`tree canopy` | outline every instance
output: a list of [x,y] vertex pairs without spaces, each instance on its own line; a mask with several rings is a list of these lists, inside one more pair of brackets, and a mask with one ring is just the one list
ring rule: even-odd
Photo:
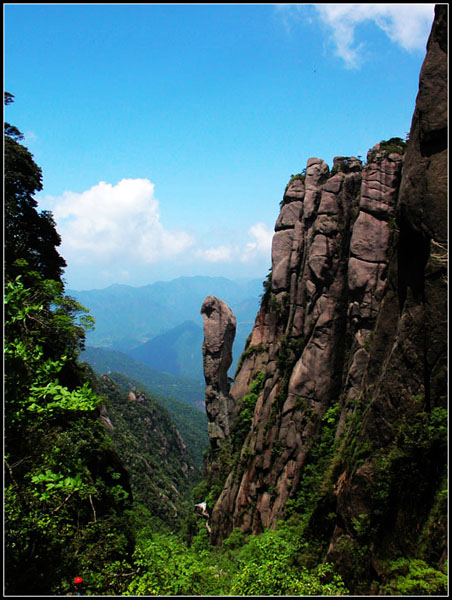
[[[20,259],[26,260],[31,270],[35,270],[44,278],[60,281],[66,263],[56,249],[61,243],[61,239],[56,229],[52,213],[48,211],[37,212],[38,203],[33,195],[42,190],[42,170],[35,162],[33,156],[21,142],[24,136],[16,127],[5,121],[4,128],[4,178],[5,200],[5,274],[13,276],[20,274],[16,261]],[[5,106],[12,104],[14,96],[6,91]]]

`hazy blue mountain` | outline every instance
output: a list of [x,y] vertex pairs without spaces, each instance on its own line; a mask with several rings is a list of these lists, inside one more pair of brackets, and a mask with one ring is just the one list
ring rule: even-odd
[[[202,354],[203,328],[189,320],[164,333],[157,336],[137,347],[127,351],[128,355],[153,369],[173,375],[194,379],[204,382]],[[231,377],[233,377],[238,359],[244,348],[246,339],[252,327],[252,323],[239,323],[237,327],[237,333],[233,349],[234,359],[229,372]]]
[[234,361],[230,371],[233,375],[238,358],[243,350],[247,336],[251,331],[263,288],[261,279],[234,281],[219,277],[183,277],[167,282],[157,282],[147,286],[137,287],[115,284],[103,289],[83,291],[67,290],[67,293],[89,309],[96,322],[95,330],[87,334],[87,345],[127,352],[154,369],[203,381],[202,362],[202,318],[199,311],[206,296],[214,295],[228,303],[237,318],[237,333],[233,351]]
[[84,291],[67,290],[67,293],[89,309],[96,322],[96,330],[88,333],[87,343],[92,346],[114,347],[119,350],[128,350],[187,321],[192,321],[202,327],[200,308],[206,296],[213,295],[227,302],[234,312],[236,305],[241,313],[239,320],[254,320],[259,297],[262,292],[262,279],[234,281],[225,278],[199,277],[183,277],[167,282],[157,282],[146,286],[138,287],[115,284],[103,289],[96,289]]
[[203,376],[202,363],[202,354],[203,332],[202,328],[191,321],[187,321],[163,334],[157,336],[127,353],[132,357],[151,368],[177,376],[187,377],[202,380]]
[[166,397],[172,397],[204,411],[204,385],[202,381],[173,376],[156,370],[137,361],[125,353],[104,348],[87,346],[85,351],[81,353],[80,359],[89,363],[96,373],[100,375],[112,372],[117,372],[142,383],[154,394],[160,394]]

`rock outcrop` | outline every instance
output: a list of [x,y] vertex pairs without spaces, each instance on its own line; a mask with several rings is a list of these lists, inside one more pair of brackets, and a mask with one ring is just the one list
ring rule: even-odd
[[236,318],[226,303],[213,296],[208,296],[204,301],[201,308],[201,312],[204,322],[203,363],[206,386],[206,410],[208,421],[208,435],[213,448],[218,447],[224,439],[229,437],[231,429],[231,424],[236,412],[235,404],[230,394],[230,385],[228,377],[228,370],[232,362],[232,348],[236,330]]
[[[350,373],[346,385],[351,396],[357,395],[368,355],[367,343],[387,281],[387,269],[393,232],[390,223],[394,218],[403,156],[374,147],[369,153],[370,162],[364,167],[357,158],[336,157],[331,173],[325,162],[317,157],[308,160],[305,175],[290,181],[285,193],[272,244],[272,272],[271,281],[254,326],[241,369],[236,375],[230,394],[237,405],[259,372],[265,372],[265,385],[256,408],[253,426],[245,443],[251,456],[242,475],[231,480],[225,487],[213,511],[214,532],[229,531],[238,526],[256,533],[275,524],[284,514],[286,501],[297,486],[313,440],[318,433],[323,415],[340,394],[343,371]],[[353,341],[346,349],[345,336]],[[279,455],[275,461],[275,446]]]
[[[364,166],[357,157],[335,157],[332,171],[321,158],[310,158],[304,173],[292,177],[285,191],[273,238],[271,275],[265,283],[261,306],[227,398],[228,423],[234,451],[234,419],[239,417],[244,398],[261,382],[249,430],[233,460],[211,514],[212,540],[218,544],[238,526],[243,532],[258,533],[288,516],[288,506],[304,515],[305,531],[321,539],[322,558],[335,562],[352,589],[356,578],[371,581],[381,576],[382,557],[417,556],[438,565],[445,560],[446,537],[438,494],[446,471],[444,432],[447,389],[447,148],[447,7],[439,4],[427,48],[408,145],[397,137],[371,148]],[[226,436],[227,426],[219,425]],[[209,420],[216,420],[211,409]]]

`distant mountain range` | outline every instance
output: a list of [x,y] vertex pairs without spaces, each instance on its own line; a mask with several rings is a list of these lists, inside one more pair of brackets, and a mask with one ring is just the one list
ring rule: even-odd
[[87,333],[87,345],[124,352],[151,368],[177,376],[203,381],[202,356],[203,324],[199,309],[207,295],[214,295],[228,303],[237,318],[237,332],[233,350],[234,361],[230,371],[232,377],[238,359],[244,348],[246,339],[251,331],[258,308],[260,296],[263,290],[261,279],[234,281],[224,278],[198,277],[183,277],[167,282],[159,282],[141,287],[115,284],[103,289],[83,291],[67,290],[68,294],[89,309],[96,322],[95,331]]
[[203,382],[181,377],[174,376],[154,369],[136,360],[125,353],[100,347],[87,347],[81,354],[80,359],[89,363],[96,373],[100,375],[118,372],[136,381],[140,382],[155,395],[159,394],[165,397],[171,397],[204,411],[204,386]]
[[199,380],[203,378],[202,357],[203,329],[192,321],[187,321],[169,331],[155,337],[134,349],[127,352],[131,357],[154,369],[177,376],[181,376]]

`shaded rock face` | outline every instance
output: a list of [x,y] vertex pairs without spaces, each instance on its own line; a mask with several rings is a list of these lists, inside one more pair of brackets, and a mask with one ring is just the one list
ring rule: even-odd
[[236,318],[226,303],[213,296],[208,296],[204,301],[201,308],[201,312],[204,321],[203,364],[206,387],[205,403],[208,422],[208,435],[213,448],[218,447],[225,438],[229,437],[231,424],[235,414],[235,404],[229,393],[230,385],[228,378],[228,370],[232,362],[232,348],[236,330]]
[[[368,456],[354,473],[350,468],[343,471],[341,485],[336,491],[338,520],[327,556],[342,565],[348,563],[341,550],[341,538],[352,533],[351,523],[358,513],[355,502],[361,513],[371,515],[375,508],[368,486],[363,484],[364,472],[372,486],[378,483],[378,471],[386,460],[386,468],[406,479],[402,485],[393,478],[391,511],[386,514],[387,528],[379,537],[379,547],[374,552],[372,566],[378,575],[378,558],[390,549],[409,555],[419,552],[420,540],[429,536],[432,543],[422,542],[429,551],[423,557],[440,567],[446,559],[446,536],[445,521],[436,513],[436,541],[434,531],[425,525],[435,509],[435,494],[441,487],[445,471],[446,457],[439,441],[426,443],[427,429],[415,425],[447,407],[447,136],[447,5],[436,5],[435,18],[427,46],[427,53],[421,71],[418,92],[403,169],[396,211],[397,228],[392,257],[389,263],[387,291],[380,303],[369,356],[361,385],[361,395],[368,403],[357,439],[376,449],[377,456]],[[413,460],[404,448],[410,432],[410,427],[416,430],[415,441],[418,452]],[[397,453],[406,463],[403,470],[397,470],[395,460],[391,463],[387,457]],[[415,484],[405,474],[410,468],[418,472],[418,478]],[[434,436],[446,423],[437,421],[434,426]]]
[[[272,243],[272,269],[255,323],[229,394],[236,407],[249,391],[259,372],[264,374],[263,384],[237,466],[229,473],[211,515],[212,540],[218,544],[236,528],[256,534],[285,517],[287,501],[297,499],[304,475],[327,422],[332,422],[331,409],[336,408],[334,426],[337,451],[325,480],[317,506],[308,507],[312,514],[309,527],[322,530],[326,557],[335,562],[353,587],[352,553],[359,535],[364,536],[364,525],[357,534],[357,522],[369,521],[365,566],[371,579],[378,576],[379,556],[390,550],[394,556],[410,555],[428,519],[446,462],[439,444],[424,454],[421,470],[429,484],[419,486],[419,502],[408,499],[417,491],[398,481],[398,461],[405,451],[406,469],[412,470],[404,424],[427,422],[434,408],[445,406],[447,387],[447,339],[445,326],[447,302],[447,179],[445,134],[447,123],[447,6],[438,6],[420,78],[420,85],[406,155],[392,152],[379,143],[369,151],[365,167],[356,157],[336,157],[332,171],[321,158],[309,158],[304,176],[294,176],[286,188]],[[374,498],[384,472],[383,464],[391,474],[386,492],[379,495],[390,504],[380,506]],[[444,561],[440,548],[445,535],[431,556]]]

